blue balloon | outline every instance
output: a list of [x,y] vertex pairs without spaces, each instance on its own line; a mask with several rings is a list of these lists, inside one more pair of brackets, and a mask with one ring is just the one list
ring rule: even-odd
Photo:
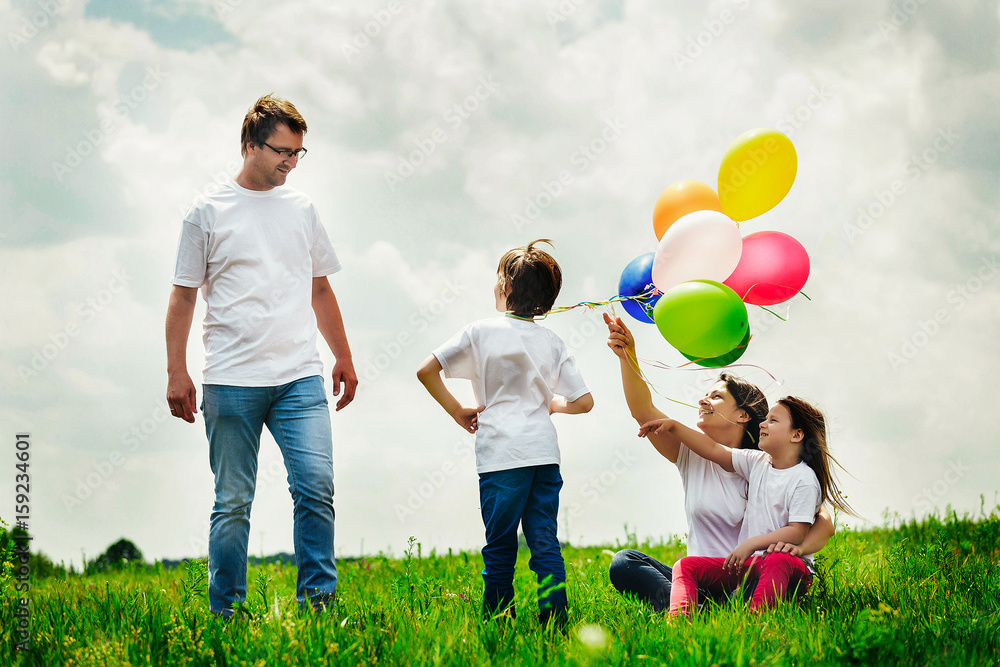
[[[622,296],[637,296],[655,288],[651,274],[655,253],[651,252],[634,259],[626,266],[621,275],[618,288],[618,294]],[[658,294],[642,300],[627,300],[621,302],[627,313],[640,322],[653,323],[652,312],[653,307],[662,295]]]

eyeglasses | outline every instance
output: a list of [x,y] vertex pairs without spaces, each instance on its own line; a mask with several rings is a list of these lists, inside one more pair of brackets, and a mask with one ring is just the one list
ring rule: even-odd
[[289,149],[281,150],[277,149],[264,142],[260,142],[265,146],[269,148],[283,158],[287,159],[293,157],[297,159],[303,159],[307,152],[307,149],[303,148],[299,148],[294,150],[287,150]]

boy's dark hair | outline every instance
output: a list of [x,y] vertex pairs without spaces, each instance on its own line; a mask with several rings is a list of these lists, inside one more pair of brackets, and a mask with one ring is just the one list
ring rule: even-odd
[[551,309],[561,288],[561,268],[551,255],[534,247],[538,243],[553,244],[547,239],[538,239],[525,246],[508,251],[501,259],[498,266],[498,281],[501,292],[506,293],[507,310],[515,315],[526,317],[544,315]]
[[725,384],[726,388],[735,401],[738,407],[746,412],[751,417],[745,425],[740,447],[742,449],[759,449],[758,440],[760,425],[766,417],[769,409],[766,397],[762,391],[755,385],[736,376],[723,372],[717,379]]
[[258,146],[262,146],[274,132],[277,123],[283,123],[295,134],[302,135],[307,132],[307,124],[292,103],[269,94],[258,99],[247,112],[243,122],[241,134],[241,153],[245,158],[247,144],[251,143]]

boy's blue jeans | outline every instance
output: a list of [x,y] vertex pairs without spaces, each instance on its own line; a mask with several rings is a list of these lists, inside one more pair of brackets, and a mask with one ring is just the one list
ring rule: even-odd
[[209,536],[209,597],[211,611],[231,616],[234,602],[246,599],[247,560],[251,505],[255,492],[260,434],[265,423],[277,443],[284,459],[289,487],[293,500],[293,536],[298,572],[296,594],[300,604],[332,603],[337,581],[334,553],[334,529],[332,439],[329,409],[321,376],[312,376],[274,387],[248,387],[204,385],[202,407],[209,444],[210,464],[215,477],[215,498]]
[[510,469],[480,474],[480,493],[483,518],[486,530],[486,545],[483,549],[484,613],[490,617],[503,612],[511,606],[514,598],[513,580],[518,546],[517,535],[521,524],[531,555],[528,566],[536,574],[539,585],[539,619],[543,624],[551,620],[564,621],[567,613],[566,574],[557,534],[558,495],[563,483],[557,464]]

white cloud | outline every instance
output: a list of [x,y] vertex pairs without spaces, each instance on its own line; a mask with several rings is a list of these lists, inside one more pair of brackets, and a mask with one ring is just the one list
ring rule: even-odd
[[[409,534],[430,546],[476,548],[481,538],[473,466],[452,448],[462,434],[412,377],[421,359],[469,320],[491,316],[495,265],[503,251],[537,237],[551,237],[566,280],[559,303],[607,299],[627,261],[654,248],[650,215],[657,194],[671,182],[689,177],[714,185],[720,157],[731,140],[751,127],[776,126],[789,132],[799,153],[799,178],[785,202],[741,229],[780,229],[798,238],[812,255],[813,275],[783,322],[754,311],[755,339],[743,360],[771,372],[742,368],[773,397],[800,393],[826,408],[851,501],[875,521],[886,507],[905,516],[950,503],[961,510],[978,508],[978,493],[992,498],[998,476],[986,411],[963,398],[999,370],[995,348],[1000,279],[989,272],[1000,252],[996,186],[998,62],[992,48],[1000,19],[984,2],[954,13],[928,3],[884,34],[891,5],[800,7],[768,2],[665,6],[654,2],[584,3],[555,24],[547,13],[559,3],[482,6],[468,1],[404,4],[386,14],[389,3],[206,3],[199,16],[215,16],[236,41],[177,51],[129,23],[87,19],[75,2],[0,61],[0,73],[10,92],[4,102],[6,161],[0,176],[3,212],[0,264],[8,295],[2,332],[3,422],[32,430],[38,454],[33,465],[44,494],[34,526],[40,548],[60,560],[95,554],[124,534],[153,558],[192,555],[212,501],[203,428],[167,421],[157,410],[164,392],[163,316],[180,219],[197,191],[239,169],[239,124],[253,99],[272,91],[293,100],[308,119],[310,152],[290,181],[313,196],[346,268],[331,279],[347,320],[357,371],[369,376],[353,406],[333,416],[337,456],[338,541],[343,551],[402,549]],[[598,404],[589,416],[562,419],[564,537],[587,542],[621,540],[625,522],[641,536],[665,537],[685,530],[679,478],[635,436],[597,312],[578,310],[544,322],[572,343]],[[290,504],[279,467],[255,504],[251,551],[290,550]],[[689,401],[715,372],[655,371],[650,375],[664,396]],[[117,452],[124,460],[87,500],[69,510],[61,500]],[[64,327],[107,288],[116,270],[126,270],[131,281],[69,337]],[[684,363],[651,326],[635,325],[642,355],[671,364]],[[61,333],[69,340],[26,385],[10,384]],[[189,346],[189,366],[198,376],[203,355],[197,322]],[[404,160],[418,165],[392,189],[386,179]],[[414,492],[423,504],[404,522],[396,511]],[[411,157],[437,128],[443,135],[429,155]],[[87,151],[60,181],[53,164]],[[273,444],[264,444],[262,466],[281,466]],[[27,15],[1,3],[0,10],[16,27]],[[659,398],[664,408],[687,419],[687,411]],[[961,483],[944,483],[963,464]]]

